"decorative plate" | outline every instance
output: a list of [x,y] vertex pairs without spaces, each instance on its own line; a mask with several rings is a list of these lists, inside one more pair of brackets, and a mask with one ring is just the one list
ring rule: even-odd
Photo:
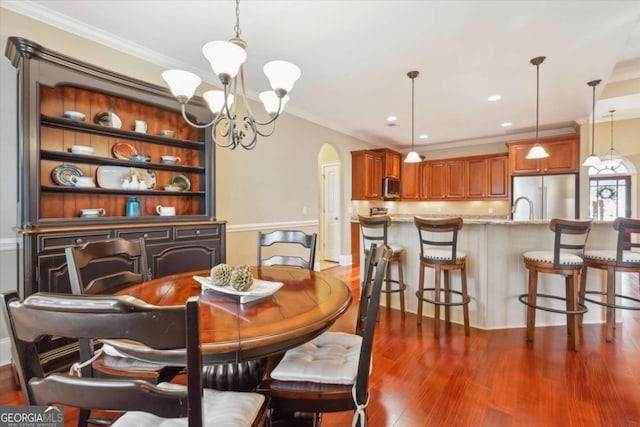
[[57,185],[66,186],[73,186],[73,182],[71,180],[72,177],[79,177],[83,176],[83,172],[75,166],[66,164],[64,164],[52,169],[51,176],[53,180]]
[[97,169],[96,176],[99,187],[109,189],[123,189],[122,184],[124,179],[131,176],[131,173],[138,173],[147,185],[147,189],[154,189],[156,184],[156,177],[154,171],[138,168],[134,168],[118,166],[101,166]]
[[133,156],[138,154],[134,147],[127,143],[122,143],[122,142],[114,145],[112,149],[112,153],[114,157],[120,160],[132,160]]
[[112,112],[98,112],[94,118],[94,122],[99,125],[107,127],[118,128],[118,129],[122,127],[122,122],[120,118],[116,114]]
[[182,189],[182,191],[187,191],[190,189],[191,185],[190,180],[186,177],[183,175],[175,175],[171,180],[171,184],[174,185],[180,186]]

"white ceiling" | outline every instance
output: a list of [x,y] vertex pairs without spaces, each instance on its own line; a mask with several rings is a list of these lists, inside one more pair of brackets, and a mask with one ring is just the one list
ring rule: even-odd
[[[453,142],[460,144],[483,142],[532,131],[535,127],[536,69],[528,61],[535,56],[548,57],[540,67],[540,129],[556,129],[589,119],[592,90],[585,83],[598,78],[606,82],[640,77],[640,1],[487,1],[243,0],[240,5],[241,36],[248,42],[248,59],[245,66],[248,87],[255,93],[269,88],[261,66],[271,59],[286,59],[302,68],[302,76],[293,89],[286,111],[378,145],[406,149],[411,143],[411,83],[406,73],[411,70],[421,71],[415,82],[415,142],[421,151]],[[234,1],[152,0],[45,0],[23,1],[3,0],[2,6],[169,68],[189,69],[211,82],[216,81],[200,48],[209,40],[225,40],[234,36],[235,8]],[[618,109],[617,117],[640,117],[640,87],[635,95],[611,98],[598,107],[597,116],[612,108]],[[386,126],[387,115],[398,115],[398,127]],[[502,101],[489,103],[488,95],[502,94]],[[421,132],[430,135],[426,141],[416,138]],[[599,98],[605,84],[599,85],[596,93]],[[513,122],[510,128],[501,127],[502,122]]]

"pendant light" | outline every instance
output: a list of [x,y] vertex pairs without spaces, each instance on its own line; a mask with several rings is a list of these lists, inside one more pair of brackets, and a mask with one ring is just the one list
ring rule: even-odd
[[530,62],[531,64],[536,66],[536,82],[537,80],[536,89],[536,130],[535,143],[526,156],[527,159],[538,159],[550,157],[544,148],[540,145],[538,136],[539,132],[539,67],[544,61],[547,57],[541,56],[531,59]]
[[412,85],[412,123],[411,146],[411,150],[408,154],[404,161],[406,163],[417,163],[421,162],[421,158],[414,148],[414,120],[415,116],[414,111],[415,104],[414,99],[414,82],[415,78],[419,75],[419,71],[411,71],[406,74],[411,79]]
[[613,127],[614,119],[614,114],[616,110],[610,110],[610,130],[611,134],[610,141],[610,148],[606,154],[600,158],[600,161],[598,165],[594,166],[598,171],[599,173],[603,173],[614,174],[618,168],[622,165],[622,157],[615,152],[613,143],[614,141]]
[[594,166],[600,163],[600,159],[595,153],[594,147],[595,139],[594,129],[595,123],[595,89],[597,85],[602,81],[600,80],[594,80],[587,83],[588,85],[592,87],[593,94],[592,99],[592,114],[591,145],[591,152],[589,156],[585,160],[582,165],[589,167]]

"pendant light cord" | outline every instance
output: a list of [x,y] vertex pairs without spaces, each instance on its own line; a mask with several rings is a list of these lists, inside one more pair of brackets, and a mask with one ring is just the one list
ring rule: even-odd
[[538,138],[539,132],[539,79],[539,63],[537,63],[536,66],[536,120],[536,130],[535,143],[538,144],[539,142],[539,136]]
[[593,87],[592,106],[592,147],[591,154],[589,155],[594,155],[595,151],[594,152],[595,134],[595,89],[596,85],[594,83]]
[[411,137],[412,146],[411,150],[413,153],[414,149],[414,121],[415,117],[414,110],[415,106],[414,95],[414,88],[415,78],[412,78],[412,127],[412,139]]

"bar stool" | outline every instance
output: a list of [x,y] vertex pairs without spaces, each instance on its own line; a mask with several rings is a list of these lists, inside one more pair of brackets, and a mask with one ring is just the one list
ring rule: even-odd
[[[613,330],[615,326],[615,309],[621,309],[640,310],[640,304],[636,306],[616,304],[615,297],[640,303],[640,299],[627,295],[615,294],[615,272],[627,272],[640,273],[640,253],[630,251],[634,248],[640,248],[640,243],[633,243],[633,234],[640,234],[640,220],[620,217],[615,219],[612,227],[618,232],[616,250],[585,250],[584,255],[584,270],[580,287],[580,302],[588,301],[606,307],[606,342],[613,342]],[[587,271],[589,267],[607,271],[606,292],[586,290]],[[589,298],[585,294],[596,294],[606,296],[606,300]]]
[[[404,252],[404,248],[398,245],[388,243],[388,228],[391,224],[391,218],[387,215],[382,215],[368,216],[358,215],[361,228],[361,232],[365,257],[368,255],[370,245],[373,243],[377,245],[385,244],[390,246],[393,252],[389,260],[386,276],[386,283],[385,288],[380,291],[386,295],[386,306],[388,309],[391,305],[391,294],[395,293],[399,293],[401,313],[402,319],[405,319],[405,293],[406,285],[404,282],[403,273],[402,256]],[[391,279],[391,265],[395,265],[397,269],[397,279]],[[392,287],[392,283],[397,286]]]
[[[466,253],[457,250],[458,231],[463,227],[463,220],[459,217],[440,219],[427,219],[415,216],[414,222],[418,230],[420,243],[420,259],[419,288],[416,294],[418,299],[417,322],[418,326],[422,323],[423,301],[434,305],[434,337],[439,339],[440,331],[440,305],[445,307],[445,325],[450,326],[450,306],[463,306],[463,311],[465,335],[470,335],[468,305],[470,301],[467,291],[466,262]],[[435,287],[424,288],[424,267],[435,269]],[[461,292],[450,288],[450,273],[454,270],[461,270]],[[445,300],[441,301],[441,271],[444,275],[444,288]],[[461,301],[451,301],[451,293],[461,296]],[[434,292],[433,300],[424,296],[425,292]]]
[[[536,309],[567,315],[567,328],[571,341],[570,346],[573,351],[579,351],[579,344],[577,333],[578,317],[588,311],[586,307],[579,302],[579,289],[580,277],[583,267],[583,260],[581,256],[584,249],[591,224],[591,220],[570,220],[553,218],[548,227],[555,233],[553,251],[528,251],[523,254],[525,266],[529,271],[528,293],[519,295],[518,299],[527,306],[527,341],[534,341],[535,313]],[[557,274],[565,277],[566,297],[537,293],[537,281],[538,273]],[[536,304],[538,297],[549,298],[566,301],[566,310]]]

